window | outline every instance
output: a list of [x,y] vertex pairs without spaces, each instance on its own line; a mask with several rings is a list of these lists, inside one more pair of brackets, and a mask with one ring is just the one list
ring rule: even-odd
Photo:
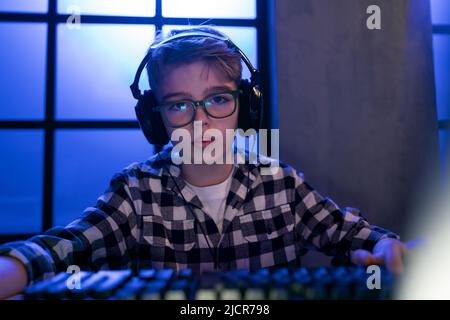
[[3,155],[8,155],[0,157],[0,166],[2,174],[2,182],[0,185],[0,233],[13,233],[17,234],[39,232],[41,228],[41,216],[43,181],[43,149],[44,136],[42,130],[26,130],[8,129],[6,130],[0,130],[0,138]]
[[92,15],[97,15],[126,16],[140,16],[153,17],[155,14],[155,0],[107,0],[107,4],[105,0],[58,0],[58,13],[63,14],[79,11],[83,14]]
[[43,13],[47,12],[48,8],[48,0],[2,0],[0,3],[0,12],[31,13]]
[[437,25],[440,24],[444,24],[448,25],[450,20],[450,1],[446,0],[430,0],[431,2],[431,15],[433,24]]
[[56,214],[54,220],[54,225],[65,225],[79,216],[86,207],[94,205],[98,196],[104,192],[113,173],[118,172],[133,162],[146,158],[153,153],[153,148],[145,139],[144,135],[137,129],[61,129],[56,132],[55,143],[55,171],[54,206]]
[[[0,93],[1,101],[0,116],[2,119],[41,120],[44,118],[45,88],[45,47],[47,31],[44,23],[13,23],[0,22],[0,37],[2,45],[2,50],[0,50],[0,70],[2,70],[2,76],[0,76]],[[27,41],[17,41],[17,39],[27,39]]]
[[244,19],[256,19],[256,1],[252,0],[248,1],[236,0],[229,0],[225,1],[221,0],[192,0],[188,1],[184,0],[162,0],[162,15],[165,17],[177,17],[181,18],[185,17],[196,18],[222,18],[235,19],[239,18]]
[[[131,76],[139,64],[148,47],[148,43],[145,39],[154,39],[155,26],[137,25],[89,24],[79,29],[67,29],[64,24],[59,24],[57,31],[57,35],[56,92],[56,118],[63,120],[121,119],[134,120],[135,116],[129,88]],[[148,81],[145,73],[140,82],[140,88],[148,87]],[[83,94],[73,94],[77,92]]]
[[430,0],[431,6],[431,14],[433,26],[433,36],[434,66],[436,94],[437,110],[439,125],[439,132],[440,154],[442,172],[448,172],[449,168],[450,160],[449,140],[450,122],[450,58],[450,1],[446,0]]
[[[212,25],[229,35],[248,56],[255,66],[261,66],[262,88],[267,88],[265,101],[270,102],[269,96],[268,55],[267,2],[252,0],[30,0],[24,1],[2,0],[0,4],[0,41],[2,45],[0,56],[0,145],[5,152],[1,164],[6,180],[11,182],[0,186],[0,242],[27,237],[57,225],[64,225],[83,213],[84,209],[95,204],[97,199],[106,189],[112,176],[131,163],[143,161],[154,153],[154,148],[147,143],[135,119],[134,108],[135,102],[128,87],[140,62],[157,31],[203,24]],[[140,83],[141,88],[149,88],[145,72]],[[263,114],[271,115],[268,102]],[[250,76],[244,67],[244,78]]]

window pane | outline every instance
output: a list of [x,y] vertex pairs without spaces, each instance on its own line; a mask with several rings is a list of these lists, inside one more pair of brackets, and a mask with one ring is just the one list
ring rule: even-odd
[[4,120],[21,119],[42,119],[44,115],[45,89],[46,29],[46,25],[41,23],[0,23],[0,41],[2,49],[0,51],[0,119]]
[[40,13],[44,13],[48,11],[48,0],[0,0],[0,11],[9,12],[25,12]]
[[202,18],[235,18],[252,19],[256,18],[256,0],[192,0],[188,1],[184,0],[162,0],[162,14],[166,17],[179,17]]
[[0,157],[0,169],[2,173],[2,183],[0,183],[0,233],[5,234],[32,233],[36,233],[41,231],[41,220],[43,173],[43,143],[44,133],[40,130],[0,130],[0,145],[2,152],[2,157]]
[[85,14],[92,15],[106,15],[129,16],[155,16],[155,0],[58,0],[58,11],[60,14],[64,14],[76,12],[80,12],[83,16]]
[[450,130],[446,129],[448,130],[439,130],[439,134],[440,154],[441,172],[444,174],[449,174],[450,166]]
[[430,0],[431,7],[432,23],[435,24],[450,24],[450,1],[448,0]]
[[[250,27],[213,27],[223,33],[227,35],[248,57],[255,68],[259,67],[258,66],[257,59],[257,33],[256,28]],[[163,33],[167,33],[173,29],[185,29],[190,27],[186,25],[182,26],[178,25],[164,25],[162,29]],[[250,78],[250,73],[243,63],[243,78]]]
[[65,225],[82,214],[87,207],[95,205],[97,198],[106,190],[113,175],[132,163],[144,161],[153,154],[153,147],[146,140],[140,130],[132,129],[119,130],[115,129],[104,130],[58,130],[56,136],[55,177],[54,205],[55,211],[54,221],[55,225]]
[[434,55],[434,65],[436,88],[436,92],[438,111],[438,120],[450,119],[450,46],[450,35],[433,35]]
[[[137,68],[154,37],[155,26],[135,25],[108,25],[91,24],[82,25],[80,29],[69,29],[64,25],[58,25],[57,74],[56,116],[60,119],[135,119],[134,108],[136,101],[132,96],[129,87],[133,80]],[[149,87],[145,69],[140,83],[141,89]]]

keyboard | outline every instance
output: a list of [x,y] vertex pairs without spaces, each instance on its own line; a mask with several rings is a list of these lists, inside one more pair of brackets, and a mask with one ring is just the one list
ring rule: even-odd
[[49,279],[38,282],[28,287],[24,293],[24,299],[94,299],[147,300],[275,300],[279,299],[290,300],[367,299],[390,299],[395,278],[383,268],[380,269],[380,281],[372,280],[373,273],[367,273],[365,268],[354,266],[341,267],[293,268],[262,269],[255,271],[237,270],[221,272],[207,272],[196,276],[189,268],[176,273],[171,269],[150,269],[140,270],[139,274],[135,275],[129,270],[102,271],[92,272],[82,271],[75,274],[62,272]]

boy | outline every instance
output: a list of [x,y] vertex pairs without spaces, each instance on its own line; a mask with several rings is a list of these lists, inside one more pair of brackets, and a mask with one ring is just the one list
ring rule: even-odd
[[[300,173],[282,162],[272,174],[261,174],[265,166],[261,164],[238,164],[225,161],[231,149],[226,139],[216,139],[227,136],[227,130],[233,129],[252,117],[247,114],[254,106],[247,106],[241,95],[249,93],[241,79],[241,52],[216,31],[205,27],[192,30],[172,31],[173,36],[193,31],[207,33],[196,36],[176,36],[168,40],[158,37],[151,49],[151,58],[147,65],[152,94],[144,97],[155,102],[146,106],[143,114],[137,109],[139,120],[144,129],[146,117],[153,119],[151,130],[157,131],[159,141],[167,142],[167,138],[181,137],[190,139],[186,145],[192,147],[177,153],[184,161],[175,161],[177,154],[171,144],[145,162],[133,164],[114,176],[107,191],[98,200],[95,206],[86,209],[83,216],[63,228],[57,227],[26,241],[7,243],[0,248],[0,298],[22,291],[26,285],[66,269],[70,265],[77,265],[84,270],[138,268],[172,268],[178,271],[187,268],[199,273],[210,270],[253,269],[298,264],[300,256],[310,249],[318,250],[330,255],[345,255],[355,264],[384,264],[393,272],[401,272],[404,245],[395,234],[368,224],[355,210],[341,209],[329,199],[323,197],[308,185]],[[213,143],[222,147],[210,153],[217,161],[212,163],[203,158],[200,163],[195,163],[195,152],[204,151]],[[135,98],[139,91],[133,87]],[[200,140],[196,129],[201,131]]]

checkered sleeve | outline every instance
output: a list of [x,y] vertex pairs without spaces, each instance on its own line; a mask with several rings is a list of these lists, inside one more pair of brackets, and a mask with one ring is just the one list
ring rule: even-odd
[[352,208],[340,208],[330,199],[322,196],[305,181],[303,174],[299,172],[295,172],[295,197],[296,229],[300,238],[304,243],[305,248],[320,251],[328,255],[344,255],[348,256],[349,250],[364,249],[371,251],[376,243],[383,238],[390,237],[399,239],[398,235],[382,228],[370,224],[361,214],[359,210]]
[[25,241],[10,242],[0,246],[0,255],[16,258],[26,266],[29,284],[49,277],[59,272],[67,270],[68,265],[77,265],[83,270],[118,269],[129,267],[135,243],[136,224],[133,203],[131,199],[130,191],[126,183],[126,176],[120,173],[114,176],[108,189],[98,198],[95,206],[89,207],[84,211],[82,216],[64,227],[55,227],[40,235],[35,236]]

